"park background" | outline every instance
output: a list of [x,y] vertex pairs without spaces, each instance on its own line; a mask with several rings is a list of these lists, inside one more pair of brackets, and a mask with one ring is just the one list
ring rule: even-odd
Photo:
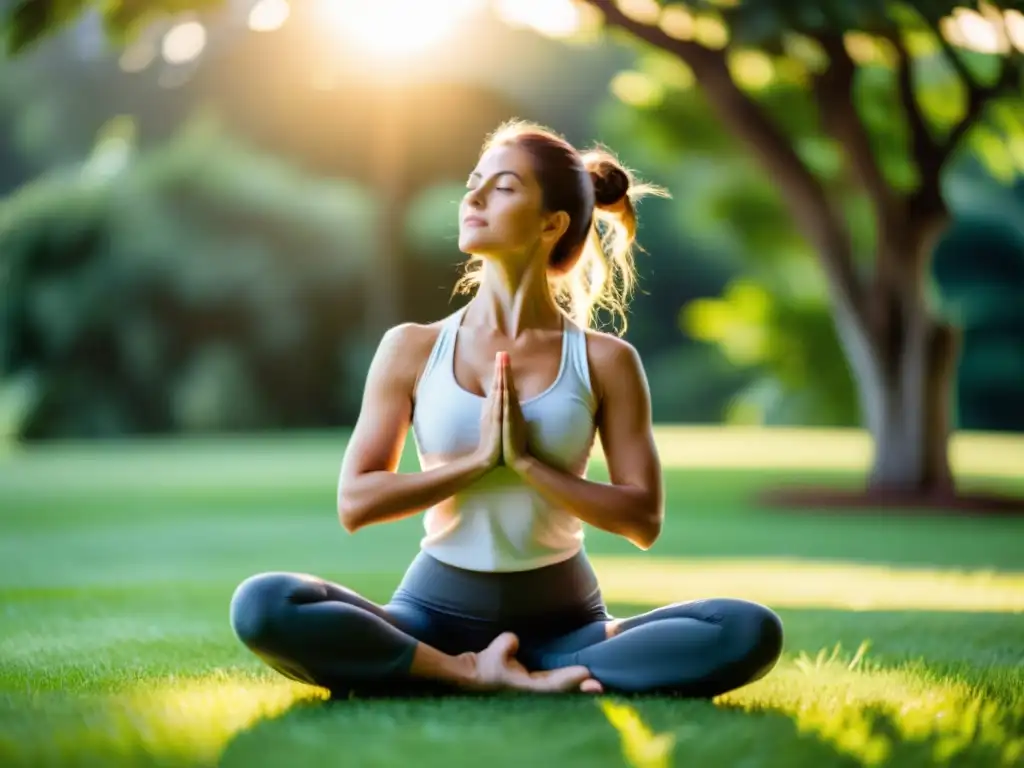
[[[904,194],[923,179],[897,90],[900,51],[857,15],[828,18],[818,45],[803,15],[784,3],[527,0],[349,3],[338,0],[235,0],[129,22],[146,3],[9,2],[0,79],[0,555],[0,590],[9,620],[0,632],[0,753],[16,765],[101,761],[198,764],[265,759],[392,765],[432,747],[445,765],[539,759],[512,731],[542,728],[548,748],[569,764],[664,765],[691,748],[707,764],[1013,764],[1024,751],[1020,613],[1024,608],[1024,528],[1015,514],[1024,485],[1024,116],[1020,78],[1007,77],[981,116],[940,41],[952,41],[981,80],[1024,50],[1024,15],[988,4],[942,10],[941,35],[907,18],[943,3],[864,3],[892,16],[916,62],[919,110],[940,136],[969,115],[970,129],[942,161],[941,192],[950,217],[938,238],[913,240],[929,256],[912,292],[957,335],[946,400],[911,387],[913,346],[877,347],[898,369],[890,383],[868,383],[841,332],[830,262],[792,201],[792,180],[767,168],[736,120],[723,120],[714,68],[639,40],[632,23],[710,51],[729,50],[729,77],[784,128],[788,148],[838,200],[851,235],[849,256],[871,297],[888,289],[870,280],[874,262],[897,263],[880,243],[880,186]],[[611,603],[624,612],[722,591],[775,606],[790,629],[778,675],[708,710],[675,702],[538,704],[536,709],[427,708],[302,709],[307,692],[270,676],[229,636],[225,606],[236,583],[256,570],[304,570],[335,579],[384,602],[417,546],[417,520],[346,536],[334,516],[337,472],[370,359],[384,330],[400,322],[431,322],[458,308],[457,204],[486,134],[513,117],[545,123],[582,148],[603,142],[642,178],[672,193],[640,204],[638,283],[624,336],[639,350],[648,375],[669,493],[665,535],[648,554],[592,530],[588,540]],[[865,183],[845,165],[853,144],[822,133],[812,85],[826,49],[859,72],[851,97],[869,134],[879,176]],[[947,416],[956,494],[913,443],[944,442]],[[322,730],[379,737],[354,755],[335,754]],[[849,509],[822,492],[780,504],[771,492],[802,487],[848,490]],[[883,401],[882,415],[866,430],[865,404]],[[896,447],[879,468],[878,438]],[[416,469],[410,444],[402,471]],[[607,473],[598,454],[590,476]]]

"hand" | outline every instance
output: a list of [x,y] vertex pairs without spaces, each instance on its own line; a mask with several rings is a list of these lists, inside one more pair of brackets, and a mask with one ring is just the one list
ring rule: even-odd
[[466,687],[479,691],[519,690],[540,693],[552,693],[576,690],[591,693],[598,693],[602,690],[600,684],[590,676],[589,670],[582,666],[566,667],[548,671],[530,672],[514,657],[518,647],[518,638],[513,633],[507,632],[498,636],[485,650],[471,655],[475,671]]
[[502,409],[503,414],[502,423],[502,456],[504,464],[511,468],[515,468],[523,458],[528,457],[527,430],[527,425],[521,410],[512,373],[510,359],[508,353],[499,353],[502,369],[503,392],[502,397],[503,402]]
[[501,461],[503,453],[502,430],[503,384],[503,366],[501,362],[501,352],[495,357],[495,367],[489,394],[482,408],[480,427],[480,440],[477,452],[485,468],[489,470],[498,465]]

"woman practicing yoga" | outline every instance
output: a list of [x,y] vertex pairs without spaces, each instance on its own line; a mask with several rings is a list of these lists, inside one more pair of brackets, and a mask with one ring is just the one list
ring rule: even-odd
[[[346,588],[306,574],[275,572],[254,575],[237,587],[231,603],[231,625],[241,641],[271,667],[290,678],[328,688],[336,695],[498,690],[667,693],[708,698],[755,681],[772,669],[782,652],[782,626],[767,607],[739,599],[717,598],[674,604],[621,620],[609,615],[583,545],[582,523],[619,535],[646,551],[658,538],[663,522],[663,485],[653,438],[648,383],[634,348],[619,337],[587,329],[595,306],[623,313],[634,275],[630,253],[636,226],[635,201],[656,188],[639,185],[604,148],[582,154],[546,128],[518,121],[505,124],[488,138],[461,203],[459,248],[471,258],[460,287],[478,287],[468,305],[431,325],[403,324],[385,333],[370,367],[358,420],[342,462],[338,494],[338,516],[348,531],[425,512],[425,538],[389,603],[378,605]],[[609,484],[583,479],[596,433],[607,459]],[[411,425],[422,471],[398,474],[398,462]]]

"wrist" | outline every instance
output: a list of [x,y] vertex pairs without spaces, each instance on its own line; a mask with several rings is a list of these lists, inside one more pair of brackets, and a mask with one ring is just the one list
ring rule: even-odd
[[521,456],[516,458],[511,465],[511,469],[517,474],[522,477],[525,477],[527,473],[531,470],[535,462],[535,458],[528,454],[524,454]]
[[472,453],[468,458],[469,473],[474,479],[487,473],[494,466],[495,462],[491,456],[483,452]]

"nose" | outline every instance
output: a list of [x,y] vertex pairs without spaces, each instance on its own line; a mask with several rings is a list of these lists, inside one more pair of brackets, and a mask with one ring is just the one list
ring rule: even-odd
[[475,209],[479,209],[483,207],[483,200],[480,188],[467,191],[464,199],[467,205]]

